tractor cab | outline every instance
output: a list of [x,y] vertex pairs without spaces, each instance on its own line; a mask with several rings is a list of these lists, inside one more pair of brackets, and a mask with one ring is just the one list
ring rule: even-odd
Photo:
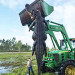
[[[69,50],[70,49],[67,43],[67,47],[66,45],[64,41],[65,40],[60,40],[60,48],[63,49],[68,49]],[[71,43],[73,48],[75,48],[75,38],[71,38],[69,39]]]

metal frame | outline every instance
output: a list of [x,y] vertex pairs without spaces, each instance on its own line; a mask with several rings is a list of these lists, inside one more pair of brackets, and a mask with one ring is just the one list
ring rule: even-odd
[[[63,39],[67,48],[67,42],[72,52],[73,48],[70,41],[64,26],[63,26],[63,24],[59,24],[60,23],[52,22],[52,21],[50,22],[49,20],[47,22],[48,23],[49,30],[46,30],[46,34],[49,34],[53,43],[53,39],[56,44],[58,48],[60,50],[60,47],[59,45],[58,42],[53,32],[54,30],[55,32],[61,32],[62,36],[63,36]],[[54,45],[54,42],[53,45]],[[50,24],[50,23],[52,23]],[[54,47],[55,47],[55,46]]]

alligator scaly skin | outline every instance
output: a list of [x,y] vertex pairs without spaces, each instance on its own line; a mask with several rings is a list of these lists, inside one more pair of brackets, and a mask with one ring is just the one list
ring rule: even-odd
[[[34,15],[35,19],[31,25],[30,24],[29,31],[34,25],[34,31],[32,37],[32,38],[34,41],[32,53],[32,57],[34,53],[35,50],[35,52],[37,61],[38,69],[38,75],[40,75],[41,71],[41,67],[44,51],[46,56],[47,54],[45,41],[47,38],[47,36],[45,32],[44,22],[48,29],[48,26],[45,20],[41,15],[40,12],[35,9],[35,11],[34,9],[32,14]],[[29,12],[29,11],[28,10],[28,12]]]

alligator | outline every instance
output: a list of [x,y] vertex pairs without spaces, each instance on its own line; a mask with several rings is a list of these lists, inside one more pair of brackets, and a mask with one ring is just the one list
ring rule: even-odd
[[29,9],[27,9],[25,10],[27,10],[28,13],[32,13],[28,15],[32,16],[33,14],[33,16],[35,19],[32,23],[29,28],[29,32],[31,30],[34,25],[34,31],[32,37],[32,38],[34,41],[32,52],[32,57],[34,54],[34,50],[35,52],[37,61],[38,69],[38,75],[40,75],[41,71],[41,66],[44,52],[47,57],[47,54],[46,45],[45,41],[47,38],[47,36],[45,32],[45,27],[44,26],[45,24],[48,30],[48,25],[44,18],[42,17],[40,11],[39,11],[34,8],[33,10],[31,7],[32,11],[31,9],[30,11],[29,5],[28,5],[25,7],[28,8],[26,7],[28,6]]

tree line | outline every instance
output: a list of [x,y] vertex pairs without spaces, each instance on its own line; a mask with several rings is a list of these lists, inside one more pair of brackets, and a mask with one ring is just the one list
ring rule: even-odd
[[31,46],[26,43],[27,44],[23,44],[21,40],[17,41],[16,42],[16,38],[14,37],[11,39],[4,40],[6,39],[0,40],[0,52],[22,52],[31,51]]

